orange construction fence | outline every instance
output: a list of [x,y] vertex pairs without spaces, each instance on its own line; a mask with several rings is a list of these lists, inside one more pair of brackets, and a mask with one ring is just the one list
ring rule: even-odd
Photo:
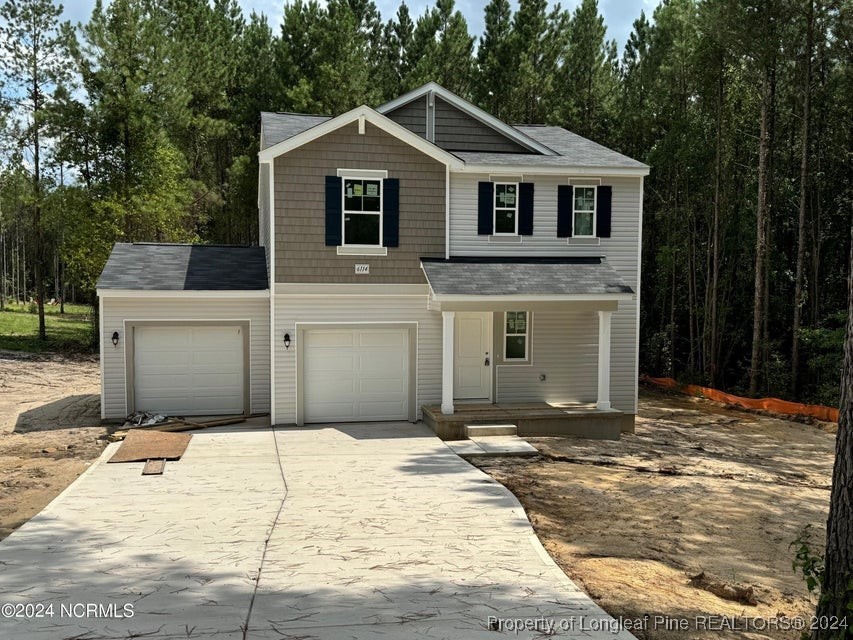
[[811,405],[787,401],[776,398],[746,398],[723,392],[716,389],[694,385],[682,385],[672,378],[659,378],[642,375],[640,380],[665,389],[677,391],[690,395],[703,397],[715,401],[755,410],[764,410],[776,413],[795,416],[807,416],[830,422],[838,422],[839,414],[839,409],[820,405]]

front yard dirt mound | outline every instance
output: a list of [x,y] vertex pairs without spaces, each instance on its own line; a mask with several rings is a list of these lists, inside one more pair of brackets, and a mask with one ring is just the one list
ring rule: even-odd
[[0,351],[0,540],[37,513],[88,467],[92,460],[98,457],[106,444],[106,440],[98,440],[108,432],[100,423],[99,386],[99,365],[95,358],[72,359],[56,356],[34,355]]
[[543,455],[535,459],[482,459],[476,464],[509,488],[520,499],[544,545],[563,569],[611,615],[633,618],[657,614],[689,620],[690,632],[658,630],[647,633],[645,638],[799,638],[799,632],[791,630],[696,629],[696,616],[773,619],[801,616],[807,619],[815,611],[801,576],[792,571],[794,552],[791,545],[806,525],[811,525],[816,552],[823,549],[835,436],[812,426],[718,408],[701,401],[662,394],[642,396],[635,434],[625,434],[620,441],[600,441],[565,438],[530,438]]

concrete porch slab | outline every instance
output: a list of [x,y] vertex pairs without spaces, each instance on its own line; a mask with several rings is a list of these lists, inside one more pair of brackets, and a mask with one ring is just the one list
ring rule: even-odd
[[529,456],[538,455],[539,451],[525,440],[516,436],[472,436],[468,440],[446,441],[447,445],[458,455],[463,457],[468,456]]

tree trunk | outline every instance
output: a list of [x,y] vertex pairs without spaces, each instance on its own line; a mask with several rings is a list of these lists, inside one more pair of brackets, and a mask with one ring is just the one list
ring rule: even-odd
[[794,313],[792,331],[791,387],[792,397],[796,400],[799,389],[800,344],[799,334],[802,322],[802,311],[805,304],[804,282],[805,276],[806,212],[808,197],[808,174],[811,78],[812,66],[813,32],[814,13],[813,0],[809,0],[807,12],[807,26],[805,72],[803,91],[803,111],[800,172],[800,186],[798,220],[798,235],[794,303]]
[[721,203],[722,171],[722,144],[724,93],[724,72],[725,66],[721,56],[720,72],[717,90],[717,116],[713,216],[711,244],[712,248],[711,259],[711,280],[709,293],[710,337],[708,354],[709,362],[709,379],[711,387],[715,387],[718,381],[718,347],[717,342],[718,322],[719,255]]
[[769,117],[771,97],[771,88],[770,70],[769,65],[764,69],[761,85],[760,130],[758,162],[758,180],[755,251],[753,323],[751,358],[749,377],[749,393],[754,396],[758,390],[760,374],[762,350],[763,319],[764,313],[765,266],[767,247],[767,204],[769,137]]
[[[840,409],[829,514],[827,524],[827,538],[824,582],[816,613],[819,618],[826,619],[833,617],[850,621],[851,611],[850,606],[853,601],[853,225],[851,225],[850,271],[848,278],[848,310],[841,385]],[[828,630],[814,630],[812,640],[847,637],[846,633]]]
[[[40,170],[40,126],[39,119],[41,106],[39,80],[39,70],[36,64],[33,69],[32,81],[33,101],[33,156],[34,178],[33,233],[34,238],[33,247],[33,269],[37,299],[38,317],[38,333],[40,341],[46,340],[46,333],[44,307],[44,299],[45,295],[44,278],[43,232],[41,221],[41,193]],[[34,55],[34,60],[38,61],[38,56]]]

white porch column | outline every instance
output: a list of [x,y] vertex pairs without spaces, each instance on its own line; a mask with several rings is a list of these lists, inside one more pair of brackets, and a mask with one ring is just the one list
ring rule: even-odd
[[442,311],[443,328],[442,359],[442,391],[441,412],[448,415],[454,413],[453,397],[454,385],[454,342],[455,312],[451,311]]
[[610,395],[611,325],[611,311],[598,311],[599,319],[598,360],[598,385],[597,408],[600,410],[607,410],[611,409]]

